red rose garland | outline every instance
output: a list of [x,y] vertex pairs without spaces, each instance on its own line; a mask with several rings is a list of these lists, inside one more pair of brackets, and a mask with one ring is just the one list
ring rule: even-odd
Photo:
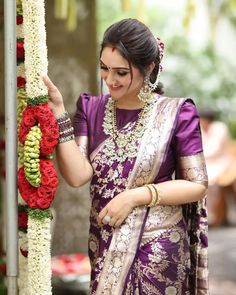
[[42,132],[42,139],[40,143],[40,152],[41,156],[45,156],[52,153],[58,141],[59,133],[58,124],[51,110],[47,104],[41,104],[33,107],[28,105],[25,109],[22,114],[22,119],[19,132],[19,139],[22,144],[24,144],[27,135],[32,127],[39,124]]
[[53,151],[58,141],[59,133],[58,124],[51,110],[47,104],[42,104],[35,106],[27,106],[22,114],[22,118],[19,132],[18,136],[21,143],[24,144],[26,139],[27,135],[33,126],[39,125],[42,133],[42,138],[40,142],[40,163],[41,183],[39,187],[35,187],[30,184],[26,178],[25,174],[24,167],[21,167],[18,172],[18,181],[19,191],[21,196],[30,208],[35,208],[44,209],[49,208],[54,198],[58,182],[57,174],[52,162],[48,159],[44,159],[41,157],[50,155]]
[[53,200],[56,190],[58,184],[58,180],[56,172],[52,162],[46,159],[41,159],[40,162],[41,182],[41,186],[37,188],[31,185],[26,179],[25,174],[24,167],[21,167],[19,171],[18,176],[19,189],[21,196],[30,208],[36,208],[45,209],[49,208],[51,203]]

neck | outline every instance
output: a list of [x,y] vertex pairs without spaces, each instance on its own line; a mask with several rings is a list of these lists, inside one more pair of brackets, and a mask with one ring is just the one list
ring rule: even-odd
[[117,108],[126,109],[131,109],[129,110],[135,109],[139,109],[144,107],[144,102],[141,101],[137,98],[132,98],[134,99],[128,98],[123,98],[116,100],[116,106]]

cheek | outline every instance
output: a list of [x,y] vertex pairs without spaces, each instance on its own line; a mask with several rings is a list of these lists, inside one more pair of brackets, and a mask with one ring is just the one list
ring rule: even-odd
[[101,79],[106,80],[107,75],[106,72],[100,72],[100,75]]
[[135,89],[140,88],[141,88],[143,84],[143,80],[141,79],[135,79],[134,81],[133,79],[133,83],[132,81],[131,87]]

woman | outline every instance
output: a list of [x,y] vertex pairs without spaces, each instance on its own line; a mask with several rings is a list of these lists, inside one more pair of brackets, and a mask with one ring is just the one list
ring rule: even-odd
[[217,120],[217,116],[215,111],[210,109],[200,112],[200,122],[204,152],[207,170],[209,185],[207,195],[208,223],[213,226],[219,225],[227,221],[227,195],[230,188],[235,195],[234,184],[236,181],[236,159],[233,148],[233,144],[228,127],[224,122]]
[[163,45],[144,24],[134,19],[125,19],[109,27],[105,33],[101,47],[100,57],[101,77],[109,89],[109,95],[93,96],[84,93],[79,97],[74,123],[75,140],[72,126],[68,115],[65,111],[62,98],[58,90],[49,79],[45,78],[51,100],[50,104],[58,120],[60,131],[60,142],[56,151],[60,170],[67,182],[73,186],[77,187],[91,180],[91,192],[92,204],[90,220],[89,254],[92,268],[90,294],[208,294],[207,288],[206,231],[205,210],[203,199],[206,193],[207,179],[202,148],[198,114],[191,99],[175,98],[171,99],[160,95],[161,89],[158,80],[161,67],[160,63],[163,53]]

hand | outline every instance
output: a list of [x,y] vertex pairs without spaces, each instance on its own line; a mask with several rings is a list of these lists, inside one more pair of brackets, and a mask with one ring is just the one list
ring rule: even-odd
[[43,81],[46,86],[48,89],[49,102],[48,103],[49,106],[52,110],[55,116],[55,117],[59,117],[64,111],[65,113],[65,106],[64,108],[63,98],[60,92],[56,86],[53,83],[48,76],[43,76]]
[[97,220],[100,225],[103,224],[108,224],[111,226],[115,227],[119,227],[125,220],[135,207],[135,204],[132,197],[129,195],[129,191],[124,191],[113,198],[101,211],[98,216]]

